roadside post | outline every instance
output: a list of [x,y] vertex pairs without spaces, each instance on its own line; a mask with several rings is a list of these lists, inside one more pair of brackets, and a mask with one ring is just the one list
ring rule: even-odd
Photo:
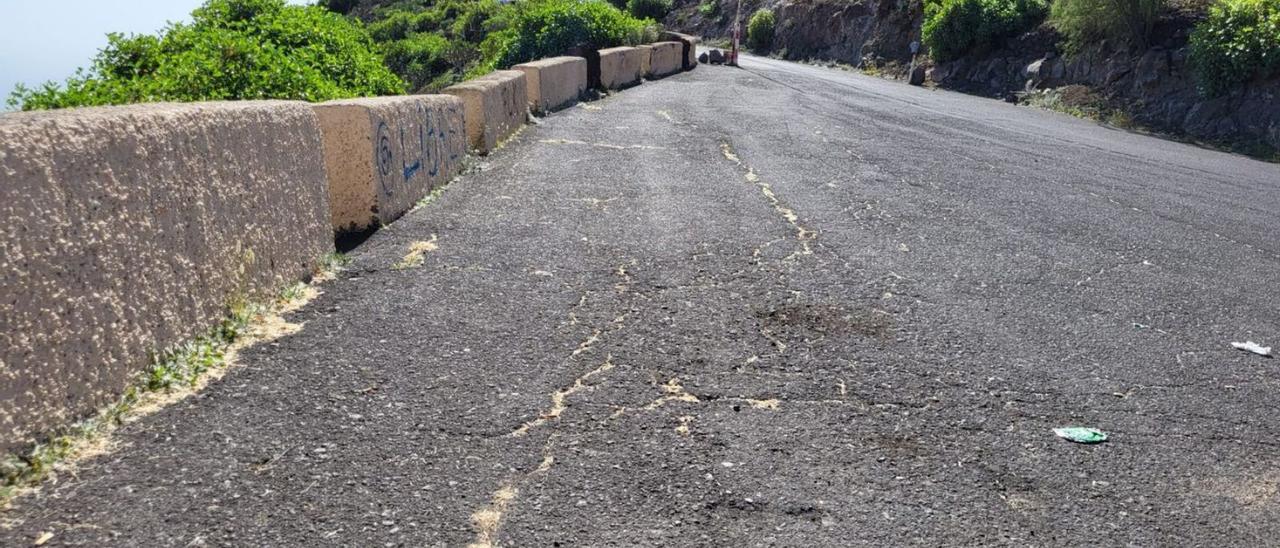
[[735,13],[734,22],[732,47],[729,59],[726,64],[730,66],[738,66],[738,57],[740,45],[741,23],[741,0],[738,0]]

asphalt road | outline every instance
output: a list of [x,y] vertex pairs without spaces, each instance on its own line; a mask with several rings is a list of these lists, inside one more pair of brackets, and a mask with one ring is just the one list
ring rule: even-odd
[[[21,546],[50,531],[49,545],[120,546],[536,546],[1265,545],[1280,537],[1280,362],[1231,349],[1231,341],[1279,345],[1280,167],[1112,129],[1056,114],[827,69],[745,57],[742,70],[708,66],[552,115],[453,183],[439,200],[380,232],[353,253],[354,264],[290,321],[305,323],[301,332],[243,353],[240,367],[198,395],[124,427],[116,449],[23,499],[1,516],[0,545]],[[1105,445],[1076,445],[1050,431],[1066,424],[1099,427],[1112,435]],[[419,241],[435,242],[418,268],[393,269]]]

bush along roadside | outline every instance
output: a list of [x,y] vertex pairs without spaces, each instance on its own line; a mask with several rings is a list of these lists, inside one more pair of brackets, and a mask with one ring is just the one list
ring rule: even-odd
[[399,94],[405,90],[399,78],[387,69],[363,26],[319,7],[286,5],[285,0],[210,0],[192,13],[193,22],[172,24],[156,35],[109,35],[108,45],[93,59],[89,69],[82,70],[62,84],[51,82],[35,88],[18,86],[8,100],[10,106],[27,110],[164,101],[185,101],[260,99],[289,99],[315,101],[361,96]]
[[1221,96],[1250,80],[1268,78],[1280,75],[1280,0],[1220,0],[1210,7],[1207,17],[1197,25],[1190,38],[1191,52],[1190,63],[1204,94],[1210,97]]
[[[0,456],[0,507],[24,489],[35,486],[78,458],[93,455],[109,435],[121,425],[193,393],[214,376],[230,366],[236,350],[286,334],[278,325],[284,324],[280,316],[301,307],[317,294],[312,284],[298,283],[285,287],[272,302],[254,303],[239,301],[229,304],[226,318],[206,333],[188,342],[155,352],[151,358],[151,363],[121,395],[117,401],[89,417],[50,435],[46,442],[35,445],[23,453]],[[348,262],[345,256],[334,252],[317,263],[313,284],[328,280]]]

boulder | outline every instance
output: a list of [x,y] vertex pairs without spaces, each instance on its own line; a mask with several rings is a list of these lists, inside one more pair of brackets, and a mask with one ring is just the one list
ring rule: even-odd
[[725,57],[722,51],[717,49],[710,50],[709,59],[710,64],[723,64],[725,61]]
[[909,84],[915,86],[919,86],[923,85],[925,81],[926,71],[925,67],[918,65],[911,67],[909,78]]
[[709,59],[709,57],[708,53],[704,52],[705,53],[701,53],[698,57],[698,61],[703,64],[704,64],[708,63]]

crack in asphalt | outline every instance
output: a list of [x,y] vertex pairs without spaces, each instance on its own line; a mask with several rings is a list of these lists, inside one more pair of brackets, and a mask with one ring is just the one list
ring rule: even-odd
[[760,193],[767,199],[772,207],[793,229],[796,233],[795,237],[800,245],[800,249],[784,258],[784,262],[790,261],[799,256],[808,256],[814,254],[810,242],[817,240],[818,232],[801,224],[798,214],[781,200],[773,190],[770,184],[762,180],[752,167],[746,164],[735,151],[729,142],[721,142],[721,151],[724,157],[740,168],[746,169],[745,180],[759,189]]
[[555,462],[555,458],[551,451],[555,438],[553,434],[543,447],[543,458],[536,468],[518,477],[505,481],[493,494],[489,503],[472,514],[471,518],[475,536],[474,541],[468,544],[468,548],[497,548],[496,537],[511,506],[518,498],[522,486],[540,476],[545,476],[551,469]]
[[579,377],[571,384],[551,394],[551,406],[535,419],[524,424],[512,432],[510,436],[517,437],[524,436],[531,430],[541,426],[552,420],[559,418],[568,408],[567,398],[591,387],[585,383],[594,377],[603,374],[613,369],[615,365],[612,360],[612,355],[608,355],[604,363]]

